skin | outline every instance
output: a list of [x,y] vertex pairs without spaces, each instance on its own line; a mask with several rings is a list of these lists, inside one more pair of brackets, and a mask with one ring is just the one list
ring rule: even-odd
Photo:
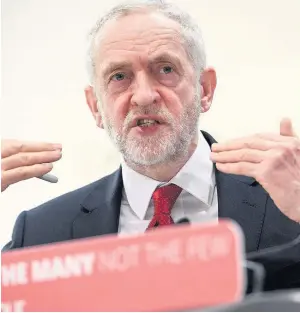
[[[88,106],[96,120],[98,126],[106,129],[119,148],[128,165],[139,173],[160,181],[168,181],[179,171],[189,158],[196,148],[198,137],[197,125],[201,106],[203,112],[208,110],[213,97],[216,81],[216,75],[214,69],[208,68],[202,73],[200,82],[196,80],[196,76],[183,44],[179,26],[176,22],[155,13],[142,14],[136,13],[108,23],[101,32],[101,45],[97,46],[96,71],[96,83],[94,88],[90,86],[85,89]],[[151,118],[154,114],[164,122],[155,133],[148,134],[140,133],[136,127],[127,127],[134,118],[142,116]],[[118,144],[116,136],[123,137],[123,142]],[[197,85],[200,92],[196,92]]]
[[[185,108],[193,103],[191,95],[195,93],[195,74],[185,53],[180,38],[180,30],[175,23],[165,18],[152,14],[145,15],[138,14],[125,17],[110,23],[103,32],[101,45],[98,49],[96,91],[91,86],[86,89],[87,102],[97,122],[98,126],[103,127],[103,119],[109,118],[114,121],[116,130],[121,129],[127,113],[139,106],[146,106],[151,107],[155,101],[170,113],[175,121]],[[293,130],[290,120],[282,119],[279,134],[260,134],[223,143],[212,145],[211,160],[216,163],[217,168],[225,173],[245,175],[255,178],[265,189],[282,212],[290,218],[296,221],[300,221],[300,142]],[[182,63],[183,72],[178,80],[178,84],[167,85],[160,81],[153,80],[147,70],[153,51],[174,51]],[[177,159],[169,160],[149,166],[144,166],[127,161],[128,165],[145,175],[161,181],[167,181],[174,177],[192,154],[197,144],[197,135],[190,139],[187,154],[178,154]],[[105,68],[110,59],[114,57],[123,60],[129,61],[134,83],[128,79],[126,87],[120,89],[106,88],[101,69]],[[210,107],[216,83],[215,73],[213,69],[206,69],[201,76],[201,102],[202,112],[206,112]],[[96,94],[101,94],[102,108],[99,114]],[[165,141],[169,138],[162,131],[176,131],[173,129],[165,129],[158,133]],[[155,141],[151,142],[153,150],[155,143],[159,137],[155,137]],[[136,132],[131,136],[140,136]],[[163,154],[163,146],[159,152]]]
[[53,167],[53,163],[61,158],[61,150],[62,148],[60,144],[36,142],[28,142],[15,140],[3,139],[1,142],[1,191],[7,189],[9,185],[28,179],[41,176],[51,171]]
[[[98,126],[107,130],[115,143],[121,143],[126,154],[125,160],[130,167],[142,174],[160,181],[167,181],[174,177],[195,150],[198,141],[196,125],[198,120],[196,107],[201,105],[201,112],[206,112],[210,107],[216,85],[216,74],[212,68],[205,69],[201,74],[199,81],[184,48],[178,25],[174,22],[157,14],[133,14],[108,23],[101,32],[101,45],[96,45],[96,76],[94,86],[87,86],[85,90],[86,100]],[[259,134],[212,145],[211,158],[219,170],[226,173],[243,175],[254,177],[268,193],[280,210],[291,219],[300,222],[300,141],[294,131],[290,119],[282,119],[278,134]],[[2,180],[1,187],[2,191],[11,184],[28,178],[42,175],[50,171],[52,167],[51,163],[61,158],[61,145],[42,143],[28,143],[4,140],[1,149]],[[163,126],[150,133],[144,133],[129,127],[135,116],[142,112],[145,117],[154,113],[165,121]],[[186,145],[178,145],[178,141],[184,132]],[[116,62],[124,62],[116,68],[111,65]],[[185,120],[188,130],[179,126]],[[163,56],[160,60],[154,60],[158,55]],[[183,119],[188,112],[189,120]],[[198,95],[196,89],[197,83],[199,87]],[[136,149],[124,149],[132,146]]]
[[225,143],[215,144],[212,147],[211,159],[215,162],[218,169],[223,172],[233,174],[243,175],[255,178],[269,194],[279,209],[287,216],[296,222],[300,222],[300,141],[293,129],[291,121],[285,118],[281,120],[279,134],[259,134],[229,141]]

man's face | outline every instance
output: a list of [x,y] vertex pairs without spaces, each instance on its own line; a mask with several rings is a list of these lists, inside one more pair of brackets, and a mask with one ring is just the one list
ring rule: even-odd
[[192,139],[197,131],[197,125],[200,112],[200,88],[196,80],[196,76],[186,52],[178,24],[158,14],[133,14],[108,23],[101,34],[100,43],[96,51],[96,84],[95,89],[99,104],[99,109],[104,127],[127,161],[140,165],[156,165],[173,160],[187,153]]

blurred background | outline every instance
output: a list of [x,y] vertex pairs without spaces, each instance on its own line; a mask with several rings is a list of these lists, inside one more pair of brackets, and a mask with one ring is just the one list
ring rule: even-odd
[[[2,0],[2,69],[1,134],[2,138],[57,142],[63,144],[63,157],[55,166],[53,173],[59,177],[59,183],[53,184],[34,179],[11,186],[1,195],[0,226],[0,247],[10,240],[13,226],[17,216],[21,211],[33,208],[50,199],[96,180],[116,169],[119,164],[119,155],[104,132],[97,128],[85,102],[83,89],[87,83],[85,68],[86,38],[90,29],[101,14],[119,1],[82,0]],[[218,83],[212,109],[201,117],[201,129],[209,131],[217,140],[221,141],[263,131],[279,132],[279,124],[282,117],[292,117],[296,131],[300,134],[300,18],[300,0],[254,0],[250,1],[230,0],[177,0],[176,3],[190,12],[197,20],[202,29],[206,47],[209,65],[215,67],[218,77]]]

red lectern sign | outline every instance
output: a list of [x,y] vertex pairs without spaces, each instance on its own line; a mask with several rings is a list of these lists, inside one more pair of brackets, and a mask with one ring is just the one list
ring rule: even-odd
[[7,252],[2,254],[2,311],[166,311],[180,310],[226,304],[240,300],[244,290],[243,272],[241,263],[243,256],[243,241],[239,228],[229,221],[220,221],[219,223],[191,226],[182,225],[175,227],[167,227],[150,231],[143,235],[123,237],[110,236],[74,241]]

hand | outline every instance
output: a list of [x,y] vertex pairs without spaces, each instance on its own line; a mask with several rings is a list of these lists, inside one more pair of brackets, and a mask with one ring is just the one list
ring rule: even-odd
[[52,162],[59,160],[61,157],[61,145],[48,143],[29,142],[25,142],[14,140],[3,139],[1,142],[1,191],[3,191],[10,185],[17,182],[31,178],[41,176],[51,171],[53,167]]
[[280,135],[274,134],[260,134],[244,138],[233,140],[223,144],[221,143],[213,144],[211,158],[216,164],[217,169],[223,172],[240,175],[244,175],[255,178],[268,193],[280,210],[291,219],[300,223],[300,141],[293,130],[291,121],[288,119],[282,119],[280,126]]

